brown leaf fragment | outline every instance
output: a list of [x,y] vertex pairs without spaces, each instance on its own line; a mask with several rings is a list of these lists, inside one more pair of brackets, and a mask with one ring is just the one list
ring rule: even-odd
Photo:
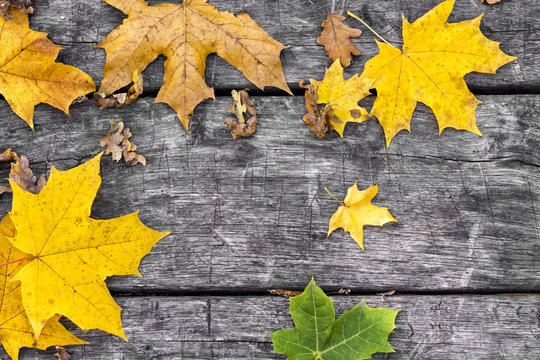
[[12,148],[10,148],[6,150],[1,154],[0,155],[0,162],[8,162],[15,161],[17,158],[17,154],[10,149]]
[[503,0],[481,0],[481,3],[487,2],[485,3],[492,5],[500,2]]
[[146,165],[146,160],[144,156],[135,153],[137,146],[129,140],[132,136],[132,134],[129,128],[125,127],[123,122],[119,122],[115,124],[113,119],[111,122],[111,128],[106,136],[100,140],[100,146],[103,147],[107,146],[105,153],[107,155],[112,154],[112,159],[118,162],[123,156],[127,165],[136,165],[139,163]]
[[290,298],[302,294],[302,291],[296,291],[280,289],[269,289],[268,292],[273,295],[276,295],[281,296],[286,298]]
[[238,120],[236,122],[232,120],[228,119],[224,122],[231,130],[231,134],[234,140],[240,137],[249,137],[255,133],[257,124],[257,116],[255,107],[247,92],[248,89],[238,91],[232,90],[233,104],[227,108],[230,113],[235,114]]
[[375,295],[381,296],[381,301],[382,303],[386,303],[387,302],[385,297],[387,296],[391,296],[395,294],[396,292],[396,290],[392,290],[382,293],[378,293]]
[[333,127],[330,122],[330,118],[337,122],[342,122],[335,116],[331,107],[323,105],[317,103],[318,97],[316,90],[316,86],[313,84],[304,85],[302,81],[300,81],[299,86],[306,89],[305,97],[307,113],[303,118],[308,127],[308,129],[314,132],[318,138],[322,139],[326,137],[327,133],[331,131]]
[[17,183],[23,189],[34,194],[38,194],[44,187],[46,183],[45,177],[41,177],[38,179],[34,175],[32,171],[29,167],[29,160],[25,155],[21,155],[21,156],[17,158],[15,163],[12,163],[9,178]]
[[338,292],[339,295],[349,295],[351,293],[351,289],[340,289]]
[[54,354],[57,358],[58,356],[58,360],[70,360],[71,356],[70,355],[67,351],[65,347],[57,346],[55,348],[57,352]]
[[324,46],[329,57],[332,62],[339,58],[342,66],[345,67],[349,66],[352,60],[352,55],[360,55],[361,51],[355,47],[351,41],[351,38],[359,38],[363,31],[349,27],[343,24],[345,17],[328,11],[327,19],[322,24],[324,29],[318,39],[318,43]]
[[38,4],[37,0],[2,0],[0,3],[0,12],[6,20],[13,18],[8,14],[8,10],[10,7],[22,9],[21,10],[22,13],[34,14],[38,8]]
[[137,99],[143,92],[143,78],[141,74],[139,74],[137,70],[133,73],[132,80],[133,84],[130,88],[127,93],[113,94],[107,97],[104,93],[94,93],[94,98],[101,109],[115,107],[119,108],[134,103]]
[[[12,162],[9,178],[17,183],[23,189],[34,194],[37,194],[44,188],[46,181],[42,176],[37,180],[29,166],[29,161],[27,157],[23,155],[19,156],[10,149],[8,149],[1,154],[0,155],[0,162]],[[0,195],[7,192],[13,192],[8,186],[0,186]]]

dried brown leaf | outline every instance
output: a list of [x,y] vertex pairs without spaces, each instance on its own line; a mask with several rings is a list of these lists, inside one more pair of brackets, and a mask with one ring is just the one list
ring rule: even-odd
[[101,109],[107,108],[118,107],[118,108],[134,103],[137,99],[143,92],[143,77],[136,70],[132,77],[133,84],[130,88],[127,93],[113,94],[107,97],[106,97],[104,93],[95,93],[94,97],[97,103]]
[[302,291],[296,291],[280,289],[269,289],[268,292],[273,295],[276,295],[284,297],[289,298],[302,294]]
[[127,165],[136,165],[140,163],[144,166],[146,165],[146,161],[145,157],[139,154],[135,153],[137,146],[129,140],[132,136],[132,134],[129,128],[125,127],[123,122],[119,122],[115,124],[113,119],[111,122],[111,127],[107,135],[100,140],[100,146],[103,147],[107,146],[105,153],[107,155],[112,154],[112,159],[118,162],[123,156]]
[[238,91],[232,90],[233,104],[227,108],[229,112],[236,115],[238,121],[227,119],[225,123],[231,130],[231,134],[234,140],[240,137],[249,137],[256,131],[257,121],[257,116],[253,101],[250,98],[247,92],[247,89]]
[[57,352],[54,354],[57,358],[58,356],[58,360],[70,360],[71,357],[69,353],[67,352],[65,347],[57,346],[55,348]]
[[8,14],[8,10],[10,7],[22,9],[21,10],[22,13],[34,14],[38,8],[38,4],[37,0],[2,0],[0,3],[0,12],[6,20],[7,19],[13,18]]
[[485,3],[492,5],[500,2],[503,0],[481,0],[481,3],[487,2]]
[[45,177],[41,177],[38,179],[34,175],[32,171],[29,167],[29,160],[25,155],[21,155],[20,158],[17,158],[15,163],[12,163],[9,178],[17,183],[23,189],[34,194],[38,194],[44,187],[46,183]]
[[0,155],[0,162],[8,162],[15,161],[17,158],[17,154],[10,149],[12,148],[10,148],[6,150],[1,154]]
[[357,38],[361,36],[362,32],[361,30],[349,27],[343,24],[345,17],[328,11],[327,19],[322,24],[324,29],[318,39],[318,43],[324,46],[327,53],[333,63],[336,59],[340,59],[341,64],[344,68],[350,65],[352,59],[352,55],[360,55],[361,51],[355,47],[351,41],[351,38]]
[[318,138],[322,139],[326,137],[327,133],[333,129],[329,119],[334,119],[335,122],[341,122],[335,116],[331,107],[317,104],[318,97],[316,89],[316,84],[312,84],[304,85],[302,81],[300,81],[299,86],[306,89],[305,97],[307,113],[303,118],[308,127],[308,129],[314,132]]

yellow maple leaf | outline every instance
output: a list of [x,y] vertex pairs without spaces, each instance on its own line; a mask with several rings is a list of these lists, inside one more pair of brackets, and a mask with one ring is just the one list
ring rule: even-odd
[[58,171],[53,166],[48,182],[42,191],[37,195],[24,191],[14,181],[10,181],[13,191],[13,208],[9,215],[16,229],[16,236],[9,241],[19,250],[34,258],[18,271],[12,281],[20,281],[23,304],[36,336],[40,335],[47,321],[56,314],[64,315],[84,330],[97,328],[119,336],[125,339],[120,316],[121,308],[115,303],[104,282],[107,277],[115,275],[140,275],[137,269],[141,260],[159,240],[168,235],[148,228],[140,221],[136,213],[108,220],[94,220],[89,217],[93,200],[101,182],[99,166],[102,153],[86,163],[67,171]]
[[369,90],[372,86],[374,80],[367,77],[359,77],[357,74],[347,80],[344,79],[343,74],[344,70],[338,58],[326,72],[325,76],[322,81],[310,80],[318,97],[317,104],[325,104],[333,110],[333,113],[336,118],[331,118],[329,122],[342,138],[346,123],[351,122],[363,122],[368,118],[368,114],[366,110],[358,105],[359,101],[370,94]]
[[467,74],[472,72],[495,73],[499,67],[516,59],[503,53],[499,48],[499,43],[488,39],[482,34],[479,28],[482,16],[475,19],[456,23],[446,23],[456,0],[446,0],[411,24],[403,17],[403,50],[398,49],[389,44],[377,42],[381,52],[366,63],[362,76],[376,79],[373,86],[378,92],[371,114],[377,117],[385,133],[387,147],[398,132],[405,129],[410,132],[410,121],[417,102],[422,102],[433,109],[439,125],[439,133],[447,127],[469,131],[482,136],[476,124],[475,110],[480,101],[470,92],[463,78]]
[[388,222],[398,222],[390,213],[387,208],[375,206],[371,202],[378,192],[378,186],[376,185],[365,190],[359,191],[356,183],[348,189],[347,194],[342,204],[333,215],[330,220],[329,224],[328,237],[335,230],[339,228],[343,228],[345,232],[350,232],[351,236],[364,251],[363,240],[363,225],[382,226]]
[[9,13],[14,19],[7,20],[0,15],[0,70],[0,92],[9,103],[13,111],[25,121],[34,130],[33,118],[35,104],[46,103],[69,114],[69,106],[78,97],[95,90],[95,84],[89,76],[80,70],[70,66],[54,62],[62,48],[48,40],[46,33],[38,32],[29,29],[28,14],[24,13],[17,9],[10,9]]
[[8,239],[15,236],[15,229],[9,215],[6,215],[0,223],[0,260],[3,264],[0,268],[0,340],[11,359],[17,360],[20,348],[25,347],[35,347],[43,350],[53,345],[62,346],[77,344],[86,344],[86,342],[77,338],[58,322],[60,316],[56,315],[49,319],[37,341],[32,328],[22,304],[20,288],[20,283],[16,281],[10,281],[20,268],[27,264],[29,260],[20,261],[31,256],[15,249]]
[[129,16],[120,26],[111,32],[99,46],[106,50],[107,56],[103,79],[99,92],[108,95],[131,82],[131,75],[136,71],[142,72],[146,66],[160,55],[166,56],[164,82],[156,98],[155,103],[167,103],[174,109],[187,132],[190,118],[194,109],[199,103],[208,98],[214,98],[214,90],[205,84],[205,69],[207,56],[214,52],[242,72],[247,79],[262,89],[266,86],[275,86],[292,94],[286,82],[280,59],[280,53],[286,47],[271,37],[248,15],[244,13],[235,16],[228,12],[221,12],[204,0],[185,0],[180,4],[163,4],[150,6],[143,0],[103,0]]

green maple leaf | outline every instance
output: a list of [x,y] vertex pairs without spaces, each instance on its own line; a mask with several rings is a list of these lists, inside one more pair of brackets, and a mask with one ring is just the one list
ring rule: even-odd
[[363,301],[341,316],[335,322],[335,312],[332,300],[318,287],[313,278],[302,294],[291,299],[289,311],[297,328],[280,330],[271,335],[275,353],[286,353],[289,360],[351,360],[370,359],[373,353],[389,353],[394,351],[388,340],[388,336],[395,327],[395,321],[398,311],[382,308],[371,308]]

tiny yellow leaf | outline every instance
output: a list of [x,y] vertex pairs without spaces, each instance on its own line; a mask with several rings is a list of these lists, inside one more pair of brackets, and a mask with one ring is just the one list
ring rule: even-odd
[[371,202],[378,192],[378,186],[376,185],[360,192],[357,187],[356,183],[350,187],[344,200],[343,205],[338,208],[331,218],[329,224],[328,237],[335,230],[339,228],[343,228],[345,232],[349,232],[358,245],[364,250],[363,241],[363,225],[382,226],[388,222],[398,222],[390,213],[387,208],[375,206]]

